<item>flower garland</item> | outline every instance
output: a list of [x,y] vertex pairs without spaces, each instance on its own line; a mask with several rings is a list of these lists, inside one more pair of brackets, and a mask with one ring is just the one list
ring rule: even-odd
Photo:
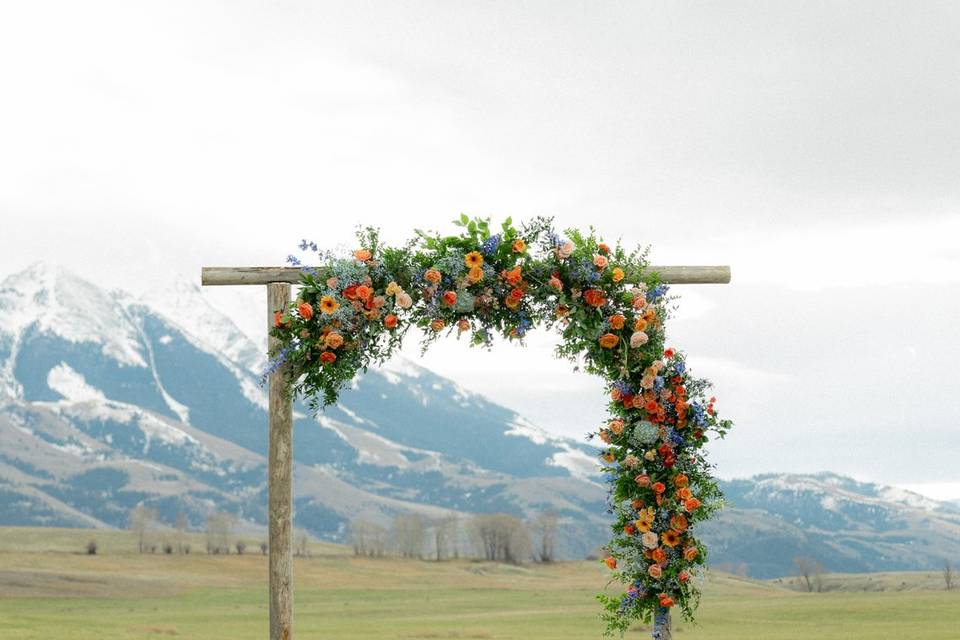
[[[360,246],[348,260],[320,252],[322,268],[306,268],[292,255],[288,260],[302,270],[300,294],[286,311],[276,313],[273,334],[282,344],[272,355],[267,374],[288,362],[293,393],[308,399],[315,411],[335,402],[340,390],[370,365],[384,363],[400,345],[405,332],[416,325],[424,332],[423,349],[444,332],[468,336],[471,344],[489,347],[497,334],[519,341],[534,326],[557,328],[564,338],[556,353],[608,381],[610,421],[589,437],[602,441],[601,461],[610,487],[607,505],[615,520],[605,563],[612,571],[611,578],[627,585],[622,596],[600,595],[608,634],[625,631],[634,620],[660,619],[675,605],[691,620],[700,595],[692,579],[706,559],[706,548],[693,535],[694,526],[722,507],[722,497],[702,450],[711,433],[723,438],[732,423],[718,419],[707,381],[690,376],[683,353],[664,347],[664,323],[668,316],[667,289],[647,267],[646,252],[607,245],[593,233],[567,229],[564,239],[554,232],[550,219],[539,218],[517,229],[509,218],[492,234],[489,220],[460,217],[461,234],[445,237],[418,232],[418,237],[399,248],[382,245],[375,230],[365,228],[357,234]],[[318,251],[315,243],[304,241],[300,249]]]

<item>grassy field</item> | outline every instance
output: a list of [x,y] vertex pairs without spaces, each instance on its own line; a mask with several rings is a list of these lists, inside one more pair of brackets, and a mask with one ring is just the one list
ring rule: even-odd
[[[93,557],[80,553],[92,532],[62,530],[0,529],[0,640],[54,638],[85,640],[121,638],[261,639],[266,637],[266,560],[263,556],[143,555],[132,553],[133,539],[126,532],[95,532],[102,553]],[[605,585],[604,573],[597,563],[578,562],[516,567],[464,561],[436,563],[394,559],[376,560],[352,558],[341,546],[315,544],[312,557],[295,560],[295,638],[350,639],[567,639],[598,638],[601,631],[594,594]],[[757,582],[720,574],[708,578],[697,627],[680,622],[676,638],[745,639],[955,639],[960,637],[960,591],[934,590],[933,574],[884,574],[849,577],[848,588],[883,586],[884,590],[804,594],[770,582]],[[636,628],[627,637],[645,638],[645,629]]]

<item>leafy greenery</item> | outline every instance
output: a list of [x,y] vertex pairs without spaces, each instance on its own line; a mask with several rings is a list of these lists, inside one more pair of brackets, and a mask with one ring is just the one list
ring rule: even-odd
[[399,248],[383,246],[376,230],[365,228],[358,232],[358,248],[348,260],[322,255],[325,265],[304,269],[299,297],[283,312],[277,312],[273,334],[281,343],[267,372],[288,376],[292,392],[308,398],[316,411],[335,402],[339,391],[370,365],[382,363],[396,351],[410,327],[422,329],[424,350],[443,333],[467,334],[472,345],[490,347],[496,336],[519,341],[537,325],[557,329],[563,338],[556,354],[606,379],[611,420],[593,434],[607,446],[601,455],[610,485],[609,505],[615,520],[607,559],[613,578],[628,585],[625,595],[600,595],[609,634],[625,631],[634,619],[647,621],[677,605],[691,619],[700,595],[691,578],[706,559],[706,549],[692,534],[693,527],[722,507],[722,497],[702,449],[711,433],[722,438],[732,424],[717,417],[708,382],[689,375],[684,355],[664,346],[664,324],[669,314],[667,288],[648,267],[646,250],[606,245],[594,230],[566,229],[565,239],[555,232],[550,219],[538,218],[518,228],[507,218],[494,233],[490,220],[462,216],[453,223],[462,231],[449,237],[417,230],[417,238]]

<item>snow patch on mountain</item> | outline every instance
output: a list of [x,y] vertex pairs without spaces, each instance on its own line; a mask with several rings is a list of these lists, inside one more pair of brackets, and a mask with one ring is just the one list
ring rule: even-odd
[[159,314],[177,326],[186,337],[200,349],[221,355],[239,365],[247,372],[259,374],[267,362],[264,353],[232,320],[216,309],[206,300],[198,284],[178,274],[167,287],[151,291],[141,297],[138,302]]
[[59,394],[66,400],[77,402],[101,402],[106,400],[105,395],[99,390],[89,385],[83,375],[73,369],[63,361],[48,372],[47,383],[50,389]]

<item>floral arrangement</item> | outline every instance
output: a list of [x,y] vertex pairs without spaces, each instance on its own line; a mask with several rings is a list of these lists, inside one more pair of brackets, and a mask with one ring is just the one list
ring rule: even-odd
[[[555,232],[549,219],[539,218],[517,229],[509,218],[494,232],[488,220],[462,217],[455,222],[463,231],[453,237],[422,233],[402,247],[383,246],[375,229],[362,229],[358,234],[359,246],[347,260],[320,252],[321,267],[304,267],[294,255],[287,259],[302,270],[300,294],[285,312],[277,312],[272,333],[282,345],[272,356],[267,375],[286,363],[293,393],[309,399],[315,411],[336,401],[339,391],[362,370],[389,359],[410,327],[422,329],[424,349],[441,334],[455,332],[475,345],[489,347],[497,335],[520,341],[532,327],[544,325],[560,330],[563,339],[556,353],[608,381],[610,421],[589,436],[602,442],[600,458],[609,484],[609,508],[615,519],[605,563],[614,579],[627,585],[622,596],[600,595],[608,634],[625,631],[634,620],[660,619],[675,606],[690,620],[700,597],[693,578],[706,559],[706,549],[693,535],[694,526],[720,508],[723,500],[702,450],[711,434],[723,437],[732,423],[718,418],[707,381],[690,376],[683,354],[664,345],[664,326],[669,310],[667,288],[648,267],[647,252],[606,245],[593,231],[566,230],[564,238]],[[315,243],[304,241],[300,249],[317,252]]]

